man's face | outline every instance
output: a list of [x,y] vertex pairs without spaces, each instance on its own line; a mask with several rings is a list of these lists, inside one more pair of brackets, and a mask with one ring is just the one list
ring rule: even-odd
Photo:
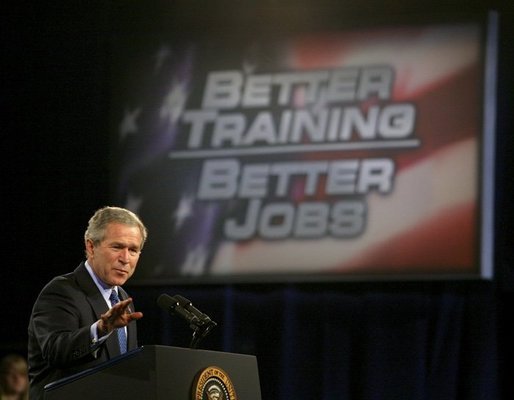
[[86,248],[88,256],[88,261],[97,276],[106,284],[112,286],[121,286],[131,277],[135,270],[139,257],[141,248],[142,238],[140,231],[138,227],[115,223],[107,224],[106,234],[104,239],[99,245],[95,246],[92,241],[86,240]]

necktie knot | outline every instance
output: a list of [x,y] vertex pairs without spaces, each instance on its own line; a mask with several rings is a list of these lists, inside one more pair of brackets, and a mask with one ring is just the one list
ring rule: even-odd
[[111,292],[110,296],[109,298],[112,306],[113,306],[118,303],[119,303],[120,300],[118,294],[114,288]]

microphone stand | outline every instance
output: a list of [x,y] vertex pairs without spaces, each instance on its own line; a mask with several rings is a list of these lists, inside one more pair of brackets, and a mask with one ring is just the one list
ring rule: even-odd
[[204,321],[199,324],[195,326],[191,325],[194,331],[192,337],[190,344],[190,349],[197,349],[200,343],[210,332],[217,324],[213,320]]
[[163,309],[168,310],[184,319],[188,323],[190,328],[194,331],[190,344],[190,348],[194,349],[198,348],[201,340],[206,337],[217,324],[206,315],[193,306],[189,300],[180,295],[170,296],[163,294],[158,298],[158,303]]

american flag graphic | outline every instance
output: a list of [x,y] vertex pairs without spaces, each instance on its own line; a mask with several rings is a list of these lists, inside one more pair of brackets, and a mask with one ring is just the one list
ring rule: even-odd
[[[482,149],[484,145],[484,32],[481,24],[467,23],[341,32],[317,32],[256,40],[216,37],[178,41],[152,34],[136,43],[123,37],[119,40],[114,97],[114,200],[140,214],[149,228],[150,236],[134,280],[159,281],[186,278],[252,276],[392,276],[399,275],[477,274],[480,266],[481,181]],[[366,210],[364,227],[356,236],[340,237],[327,233],[310,238],[298,238],[292,233],[273,239],[256,234],[238,241],[227,237],[225,225],[230,218],[240,222],[247,211],[249,200],[234,196],[218,199],[200,199],[199,189],[204,163],[219,156],[199,152],[193,157],[175,157],[191,143],[191,126],[184,125],[184,114],[193,109],[201,109],[207,78],[213,71],[239,71],[241,76],[276,77],[278,72],[331,71],[364,67],[387,66],[393,73],[392,85],[388,100],[366,99],[352,103],[365,114],[378,104],[411,104],[415,112],[414,138],[418,145],[407,147],[337,147],[333,141],[317,150],[302,151],[303,141],[283,153],[272,153],[273,146],[258,146],[261,150],[251,154],[252,144],[237,149],[227,157],[242,165],[270,165],[274,163],[379,159],[391,160],[395,167],[392,188],[385,193],[371,191],[352,196],[330,196],[318,185],[315,193],[305,194],[305,182],[292,182],[286,201],[295,206],[308,201],[326,202],[332,206],[336,201],[352,199],[362,201]],[[307,110],[315,116],[330,106],[322,89],[309,103],[306,88],[291,88],[290,110]],[[257,111],[248,108],[236,110],[247,118],[255,117]],[[278,200],[271,195],[260,200],[266,205]],[[277,115],[276,104],[265,109],[270,115]],[[204,141],[196,150],[207,148]],[[231,145],[219,145],[225,150]]]

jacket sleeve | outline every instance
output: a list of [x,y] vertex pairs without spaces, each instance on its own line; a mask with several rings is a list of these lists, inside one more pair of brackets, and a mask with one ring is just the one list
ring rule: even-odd
[[48,364],[57,368],[68,368],[94,359],[99,350],[98,343],[93,343],[90,331],[91,324],[96,321],[96,316],[84,293],[79,289],[73,281],[65,277],[58,277],[51,281],[40,294],[34,306],[31,327],[40,347],[43,358],[47,360]]

